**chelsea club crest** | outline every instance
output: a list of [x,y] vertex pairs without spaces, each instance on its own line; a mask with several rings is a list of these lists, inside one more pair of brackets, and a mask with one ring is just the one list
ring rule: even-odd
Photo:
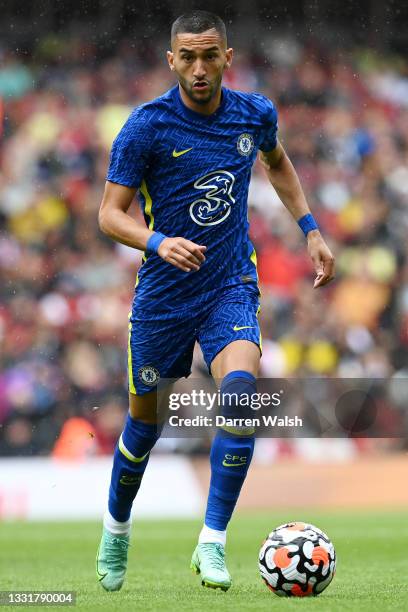
[[248,156],[253,151],[254,145],[254,141],[252,136],[248,133],[243,133],[238,137],[237,144],[237,149],[240,154],[244,156]]
[[159,371],[155,367],[148,365],[150,366],[144,366],[138,369],[138,377],[141,382],[148,386],[155,386],[158,382],[160,378]]

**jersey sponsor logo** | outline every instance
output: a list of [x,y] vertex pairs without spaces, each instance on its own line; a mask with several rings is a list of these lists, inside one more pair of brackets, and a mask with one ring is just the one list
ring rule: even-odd
[[209,226],[218,224],[226,220],[231,211],[231,205],[236,202],[232,195],[232,189],[236,178],[230,172],[223,170],[218,170],[207,174],[195,181],[194,188],[198,190],[206,190],[205,194],[190,205],[190,215],[193,221],[201,226]]
[[244,156],[249,156],[254,148],[254,141],[252,135],[248,133],[243,133],[238,137],[237,144],[237,149],[240,154]]
[[148,386],[155,386],[160,379],[160,375],[158,370],[152,366],[144,366],[138,369],[138,377],[141,382]]
[[187,149],[179,151],[176,151],[176,149],[173,150],[172,156],[175,158],[179,157],[192,150],[192,147]]
[[233,328],[234,331],[239,331],[245,329],[253,328],[256,326],[239,326],[235,325]]

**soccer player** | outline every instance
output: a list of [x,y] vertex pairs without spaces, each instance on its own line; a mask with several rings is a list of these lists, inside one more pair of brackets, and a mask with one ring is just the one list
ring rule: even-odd
[[[158,98],[135,109],[114,141],[105,190],[99,213],[99,223],[102,231],[115,240],[145,252],[137,278],[129,323],[128,368],[130,411],[115,451],[108,504],[97,559],[97,572],[101,585],[108,591],[120,590],[125,576],[129,541],[131,508],[149,459],[149,454],[161,433],[156,406],[159,379],[174,379],[189,376],[194,344],[199,341],[209,371],[220,384],[221,394],[236,393],[237,397],[254,393],[261,351],[261,339],[257,317],[259,305],[255,251],[248,237],[247,198],[251,169],[258,151],[272,185],[306,236],[308,251],[316,271],[314,287],[322,287],[334,276],[333,256],[323,239],[308,206],[295,171],[277,137],[277,112],[272,102],[261,94],[235,91],[222,87],[222,73],[232,65],[233,49],[227,46],[225,25],[219,17],[209,12],[196,10],[181,16],[173,23],[171,31],[171,51],[166,52],[168,63],[179,83]],[[191,563],[205,586],[227,590],[232,583],[225,563],[226,530],[248,470],[254,449],[254,436],[252,430],[237,430],[228,434],[219,429],[213,441],[210,455],[211,479],[205,519]],[[126,213],[138,189],[140,193],[146,226],[138,222]]]

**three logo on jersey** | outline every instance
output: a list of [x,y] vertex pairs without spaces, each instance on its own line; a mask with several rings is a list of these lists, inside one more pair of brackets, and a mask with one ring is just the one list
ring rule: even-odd
[[[189,212],[192,219],[195,223],[201,226],[210,226],[219,224],[227,219],[231,211],[231,205],[235,203],[235,199],[232,195],[232,189],[235,182],[235,178],[233,174],[225,170],[219,170],[208,173],[194,182],[194,189],[206,191],[202,196],[193,202],[190,206]],[[254,148],[254,140],[251,134],[247,133],[242,133],[237,140],[237,150],[241,155],[246,157],[250,155]],[[192,147],[178,151],[173,148],[172,157],[177,158],[186,154],[194,148]]]
[[235,180],[234,174],[224,170],[210,172],[194,182],[194,188],[198,190],[204,190],[205,194],[190,204],[190,215],[194,222],[201,226],[205,226],[216,225],[224,221],[229,215],[231,211],[231,204],[235,203],[235,199],[232,195],[232,190]]

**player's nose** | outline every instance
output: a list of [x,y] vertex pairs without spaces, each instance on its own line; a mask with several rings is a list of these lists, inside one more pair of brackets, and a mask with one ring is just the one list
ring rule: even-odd
[[206,74],[206,70],[205,63],[198,59],[197,59],[194,65],[193,76],[198,79],[200,79],[204,78]]

